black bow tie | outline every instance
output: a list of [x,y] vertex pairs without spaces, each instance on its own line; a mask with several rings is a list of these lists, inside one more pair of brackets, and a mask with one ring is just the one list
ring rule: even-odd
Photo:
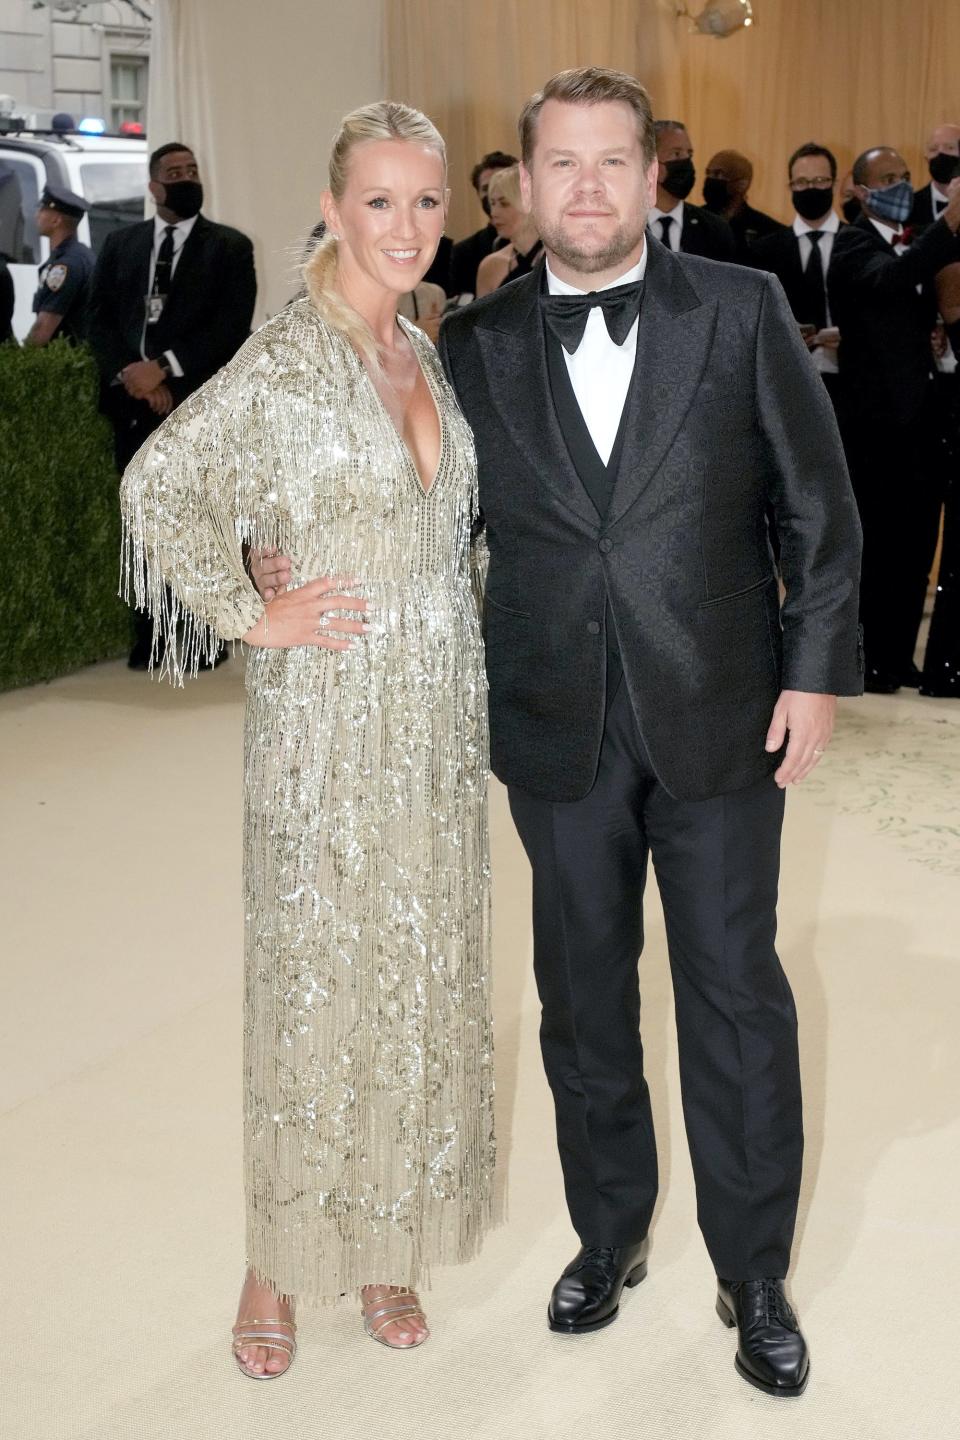
[[568,353],[574,354],[582,341],[590,311],[596,306],[601,309],[609,336],[618,345],[622,345],[638,317],[643,290],[643,282],[637,281],[599,291],[593,291],[580,295],[542,295],[541,302],[545,321]]

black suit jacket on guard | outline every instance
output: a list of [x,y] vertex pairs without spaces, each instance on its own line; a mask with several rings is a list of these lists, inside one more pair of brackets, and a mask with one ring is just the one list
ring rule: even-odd
[[[257,292],[252,243],[238,230],[212,222],[200,214],[184,244],[173,275],[163,315],[156,328],[154,346],[160,353],[171,349],[185,372],[182,378],[171,376],[167,382],[177,405],[231,359],[249,334]],[[154,233],[153,219],[119,229],[106,237],[94,274],[89,315],[89,338],[99,363],[105,396],[111,399],[110,382],[125,365],[141,359],[141,341]]]
[[[863,673],[857,626],[860,527],[832,409],[775,278],[739,267],[671,253],[650,237],[634,375],[626,406],[621,452],[607,516],[594,509],[562,438],[551,399],[539,303],[539,275],[529,276],[450,316],[440,332],[443,361],[477,441],[481,500],[490,554],[485,613],[493,770],[505,782],[552,801],[575,800],[588,793],[595,777],[604,723],[606,672],[605,614],[612,616],[626,683],[653,766],[670,794],[693,801],[738,789],[769,775],[778,762],[763,746],[780,688],[829,693],[860,693]],[[787,595],[781,612],[765,521],[768,504],[776,515]]]
[[684,221],[680,237],[680,251],[684,253],[703,256],[712,259],[733,261],[737,252],[733,233],[724,219],[706,209],[685,201],[684,206]]

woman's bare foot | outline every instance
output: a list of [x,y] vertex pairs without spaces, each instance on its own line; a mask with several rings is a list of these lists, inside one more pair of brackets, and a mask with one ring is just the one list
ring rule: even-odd
[[[293,1307],[288,1297],[277,1297],[269,1287],[258,1283],[253,1271],[248,1269],[238,1305],[237,1320],[234,1330],[272,1332],[293,1339]],[[292,1361],[292,1355],[281,1349],[259,1346],[249,1341],[234,1352],[241,1363],[255,1375],[276,1375],[286,1370]],[[276,1321],[292,1323],[277,1326]]]
[[[369,1333],[391,1348],[411,1348],[425,1342],[430,1333],[417,1295],[406,1287],[387,1285],[368,1285],[361,1288],[362,1314]],[[389,1312],[396,1309],[397,1318],[389,1320]],[[387,1313],[377,1316],[376,1312],[382,1310]]]

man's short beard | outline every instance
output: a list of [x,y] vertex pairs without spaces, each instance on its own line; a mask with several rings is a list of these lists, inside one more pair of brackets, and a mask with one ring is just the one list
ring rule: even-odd
[[535,216],[540,237],[546,249],[572,270],[580,274],[589,275],[613,269],[637,249],[644,234],[644,226],[634,229],[622,223],[606,243],[602,250],[582,248],[563,231],[560,225],[540,222]]

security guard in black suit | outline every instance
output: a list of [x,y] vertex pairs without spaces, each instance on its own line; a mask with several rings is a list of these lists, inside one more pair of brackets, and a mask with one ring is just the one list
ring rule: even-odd
[[[158,208],[155,218],[110,233],[100,252],[92,285],[90,339],[101,373],[101,407],[114,423],[116,467],[121,471],[166,415],[228,363],[249,335],[257,292],[253,248],[248,237],[233,228],[210,221],[202,214],[203,190],[196,158],[186,144],[174,142],[159,147],[149,158],[150,192]],[[136,612],[136,640],[128,660],[132,669],[148,668],[153,628],[150,617]]]
[[33,346],[44,346],[57,336],[75,343],[86,338],[88,302],[95,258],[92,250],[76,238],[77,226],[90,205],[83,197],[63,187],[48,183],[44,188],[37,210],[38,232],[49,240],[51,248],[47,261],[39,267],[39,284],[33,300],[33,311],[36,317],[24,343]]
[[694,188],[696,177],[691,140],[683,122],[672,120],[657,120],[655,124],[658,163],[657,198],[648,215],[647,228],[671,250],[731,262],[736,259],[736,247],[732,231],[724,219],[699,206],[690,203],[687,198]]

